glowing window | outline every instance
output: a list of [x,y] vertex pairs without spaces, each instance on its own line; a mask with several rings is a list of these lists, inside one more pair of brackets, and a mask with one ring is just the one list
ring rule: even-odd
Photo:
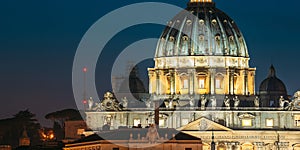
[[204,89],[205,87],[205,79],[201,78],[199,80],[199,87],[200,89]]
[[266,119],[266,127],[273,127],[274,125],[274,120],[272,119]]
[[159,125],[160,127],[164,127],[165,125],[165,119],[159,119]]
[[85,129],[77,129],[77,135],[81,135],[84,134]]
[[217,89],[221,89],[222,88],[221,85],[221,79],[216,79],[216,87]]
[[185,89],[189,88],[188,87],[188,79],[184,79],[183,82],[182,88]]
[[294,117],[295,125],[296,127],[300,127],[300,115],[295,115]]
[[242,119],[242,126],[245,127],[251,127],[252,125],[252,119]]
[[133,123],[136,128],[139,124],[141,124],[141,120],[139,119],[134,119]]

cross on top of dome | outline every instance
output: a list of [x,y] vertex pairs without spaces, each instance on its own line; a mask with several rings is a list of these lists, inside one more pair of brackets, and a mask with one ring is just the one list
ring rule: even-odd
[[212,0],[190,0],[191,3],[196,2],[207,3],[205,2],[212,3]]
[[276,77],[276,72],[274,67],[273,64],[272,64],[269,70],[268,78],[269,77]]

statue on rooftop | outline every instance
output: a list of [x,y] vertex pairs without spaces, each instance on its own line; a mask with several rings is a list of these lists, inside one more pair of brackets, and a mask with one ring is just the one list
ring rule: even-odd
[[92,110],[92,109],[94,105],[94,101],[92,97],[91,96],[88,100],[88,109],[91,110]]
[[158,139],[159,141],[160,137],[159,135],[155,124],[151,124],[149,128],[148,127],[148,131],[146,135],[146,139],[148,140],[150,144],[156,143]]
[[122,98],[122,106],[125,108],[129,107],[128,106],[128,102],[127,97],[123,97],[125,98]]
[[260,101],[260,100],[258,96],[257,95],[254,101],[254,105],[255,107],[259,107],[260,103],[259,105]]
[[227,96],[225,96],[224,103],[226,107],[226,109],[230,109],[230,98]]
[[215,109],[217,104],[216,103],[216,97],[214,96],[212,96],[210,100],[211,100],[211,105],[212,109]]
[[202,94],[200,99],[201,103],[201,110],[204,110],[207,102],[207,98],[203,95]]
[[239,96],[235,96],[233,100],[234,100],[234,106],[237,110],[238,105],[239,107],[240,102],[239,98],[237,97]]
[[282,97],[281,95],[279,99],[280,107],[280,108],[284,108],[285,103],[288,103],[288,101],[284,99],[283,95]]
[[190,107],[194,107],[195,106],[195,102],[193,97],[190,97],[189,103],[190,105]]

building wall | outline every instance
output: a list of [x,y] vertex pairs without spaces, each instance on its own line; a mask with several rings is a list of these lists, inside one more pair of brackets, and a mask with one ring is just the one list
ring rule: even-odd
[[[298,149],[297,144],[300,140],[300,131],[292,133],[289,131],[271,131],[267,130],[255,131],[251,130],[253,131],[214,131],[214,140],[217,144],[216,148],[219,145],[224,145],[226,146],[226,150],[233,150],[234,148],[235,147],[241,150],[247,150],[245,149],[254,150],[265,150],[278,149],[279,146],[281,150],[290,150],[295,149],[293,150]],[[203,150],[209,150],[212,137],[211,138],[212,133],[210,132],[204,131],[200,132],[190,131],[186,131],[185,133],[201,138],[203,142]],[[280,146],[277,145],[278,139],[279,139]]]
[[155,61],[156,63],[155,68],[148,68],[149,76],[149,89],[150,94],[167,95],[174,94],[218,94],[255,95],[255,68],[249,68],[248,64],[249,58],[228,57],[224,56],[186,56],[184,57],[156,58]]
[[[284,129],[300,129],[300,124],[296,125],[295,119],[299,118],[300,114],[300,111],[239,111],[212,111],[214,110],[198,111],[181,111],[177,110],[175,111],[160,111],[160,120],[163,120],[164,124],[160,124],[161,127],[170,128],[179,128],[187,124],[183,123],[189,123],[203,117],[225,126],[226,127],[234,129],[271,129],[275,130]],[[86,112],[88,118],[86,118],[88,127],[94,130],[101,130],[104,125],[109,123],[111,125],[111,129],[118,129],[119,126],[134,127],[134,120],[140,120],[140,124],[145,127],[154,122],[153,112],[149,110],[145,111],[131,111],[109,112]],[[243,121],[246,124],[251,124],[249,125],[243,125]]]
[[80,150],[84,149],[105,150],[157,150],[202,150],[202,144],[201,140],[180,140],[160,141],[157,143],[151,144],[146,140],[123,140],[119,141],[109,141],[111,142],[103,141],[96,141],[83,143],[73,144],[67,144],[64,148],[64,150]]
[[83,120],[81,121],[66,121],[65,124],[65,139],[79,139],[81,138],[81,134],[83,134],[83,132],[87,129],[88,129],[85,121]]

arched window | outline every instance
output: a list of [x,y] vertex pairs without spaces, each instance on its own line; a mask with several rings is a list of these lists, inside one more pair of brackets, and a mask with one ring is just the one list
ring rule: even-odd
[[216,89],[223,89],[223,81],[224,77],[220,74],[217,74],[215,80],[215,85]]
[[206,75],[205,74],[201,74],[199,75],[198,76],[198,88],[201,89],[205,89],[206,87],[206,83],[205,85],[206,81]]
[[189,85],[189,83],[188,76],[184,74],[184,75],[181,76],[181,88],[184,89],[188,89]]

